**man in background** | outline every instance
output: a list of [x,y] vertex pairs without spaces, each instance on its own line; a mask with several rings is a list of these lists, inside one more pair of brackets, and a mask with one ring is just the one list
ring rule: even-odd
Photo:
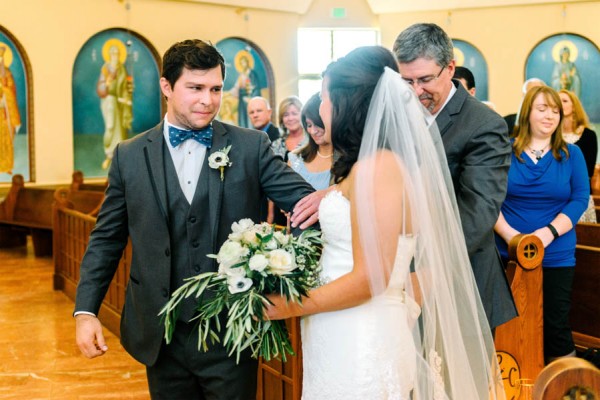
[[492,329],[518,315],[498,252],[495,245],[493,228],[498,218],[501,205],[506,195],[508,170],[510,165],[511,149],[506,125],[500,116],[468,93],[457,80],[453,80],[455,65],[452,41],[438,25],[421,23],[413,25],[401,32],[394,43],[393,50],[399,63],[400,74],[407,83],[412,86],[424,107],[429,111],[425,116],[430,126],[436,122],[439,129],[451,175],[469,255],[483,305],[490,325]]
[[472,73],[468,68],[461,66],[456,66],[453,79],[458,80],[464,87],[470,95],[475,96],[476,92],[475,78]]
[[271,123],[272,110],[269,103],[265,98],[257,96],[251,99],[248,104],[247,110],[250,121],[253,127],[266,133],[271,141],[272,142],[280,137],[279,129]]

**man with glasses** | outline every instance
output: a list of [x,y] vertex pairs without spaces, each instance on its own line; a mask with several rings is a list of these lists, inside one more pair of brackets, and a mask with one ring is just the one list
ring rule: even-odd
[[494,226],[498,218],[500,207],[506,195],[508,169],[510,164],[511,150],[506,123],[500,116],[469,94],[459,82],[452,79],[455,69],[452,41],[440,27],[434,24],[421,23],[410,26],[397,37],[393,47],[402,77],[414,90],[427,111],[425,116],[430,126],[435,122],[439,129],[453,182],[464,233],[475,278],[491,329],[513,318],[517,314],[510,290],[494,240]]

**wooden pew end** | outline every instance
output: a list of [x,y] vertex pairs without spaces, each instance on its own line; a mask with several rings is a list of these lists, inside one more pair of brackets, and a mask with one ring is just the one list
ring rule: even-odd
[[600,399],[600,370],[586,360],[574,357],[569,357],[556,360],[546,366],[541,372],[535,382],[533,392],[533,396],[534,400],[582,400]]

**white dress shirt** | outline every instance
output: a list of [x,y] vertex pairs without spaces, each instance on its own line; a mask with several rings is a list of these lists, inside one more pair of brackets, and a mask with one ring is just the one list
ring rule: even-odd
[[163,134],[176,171],[181,188],[187,200],[191,205],[206,154],[206,147],[195,140],[191,139],[184,141],[174,148],[169,141],[169,126],[173,126],[179,129],[184,129],[168,122],[167,115],[165,117]]
[[451,90],[444,104],[443,105],[435,114],[427,113],[425,115],[427,126],[431,126],[435,121],[436,118],[457,91],[457,89],[452,82],[451,89]]

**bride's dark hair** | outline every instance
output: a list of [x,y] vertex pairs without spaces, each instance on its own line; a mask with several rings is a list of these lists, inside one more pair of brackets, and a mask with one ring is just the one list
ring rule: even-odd
[[329,80],[328,85],[329,97],[332,104],[331,131],[333,147],[339,155],[332,168],[335,182],[338,183],[347,177],[352,167],[358,158],[366,119],[371,99],[375,88],[386,66],[398,72],[397,63],[392,53],[386,48],[379,46],[367,46],[357,48],[338,60],[329,64],[323,75]]

